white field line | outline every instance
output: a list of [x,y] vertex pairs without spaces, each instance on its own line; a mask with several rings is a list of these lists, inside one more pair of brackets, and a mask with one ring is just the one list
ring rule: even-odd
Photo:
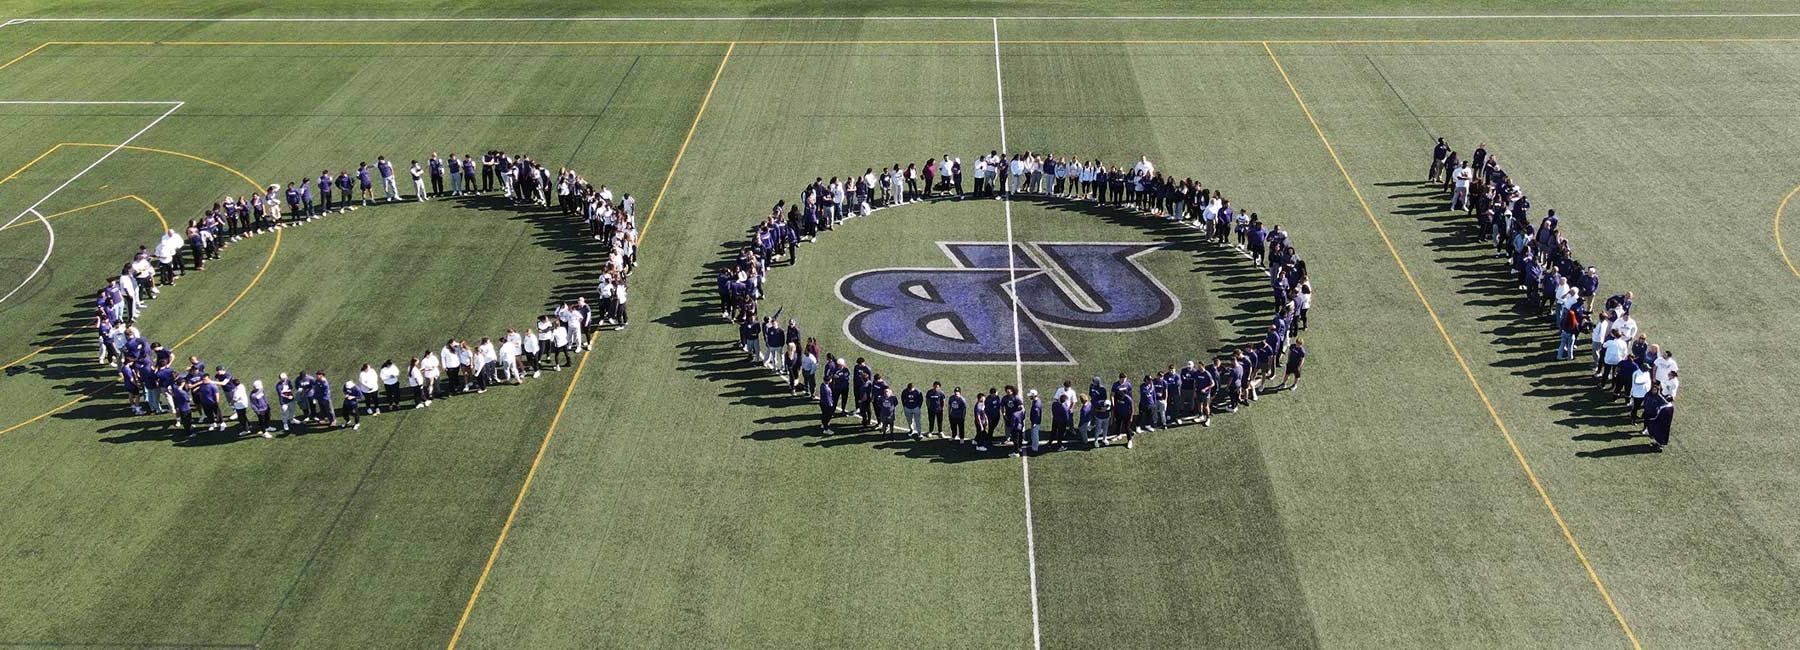
[[[1027,541],[1033,649],[1041,650],[1042,646],[1033,514],[1029,459],[1021,438],[1019,450],[1024,500],[1024,519]],[[1017,272],[1010,195],[1004,195],[1005,230],[1008,255],[1009,286],[1016,287],[1010,292],[1012,300],[1012,324],[1015,352],[1015,385],[1020,393],[1024,392],[1022,351],[1019,328],[1020,305],[1017,288]],[[1001,70],[1000,43],[997,17],[992,22],[998,113],[1000,125],[1000,149],[1003,154],[1009,153],[1006,132],[1004,92]]]
[[[0,297],[0,303],[10,298],[30,283],[45,267],[55,248],[55,230],[48,221],[37,209],[46,202],[165,119],[183,106],[183,102],[171,102],[145,102],[151,104],[170,105],[169,109],[125,140],[116,145],[86,167],[43,196],[15,217],[1,225],[0,229],[5,229],[28,215],[35,215],[45,227],[48,234],[48,241],[45,254],[33,270],[16,286]],[[8,101],[9,104],[72,104],[87,103],[106,104],[110,102],[28,101]]]
[[417,17],[36,17],[11,19],[6,25],[39,22],[97,23],[372,23],[480,22],[781,22],[900,21],[1108,21],[1360,21],[1502,20],[1733,19],[1778,18],[1800,18],[1797,12],[1769,12],[1765,13],[1610,13],[1554,14],[1291,14],[1079,16],[1024,16],[1002,17],[965,16],[670,16],[456,17],[425,16]]

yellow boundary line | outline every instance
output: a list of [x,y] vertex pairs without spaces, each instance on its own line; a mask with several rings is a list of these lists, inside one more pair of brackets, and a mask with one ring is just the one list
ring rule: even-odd
[[[274,241],[263,264],[247,285],[222,309],[193,332],[171,346],[171,351],[178,349],[209,328],[234,308],[260,281],[271,267],[281,245],[282,231],[276,230]],[[154,148],[129,145],[121,148],[128,150],[176,156],[200,162],[230,172],[259,190],[263,187],[241,171],[221,163],[186,153]],[[100,393],[106,386],[101,386],[22,422],[0,429],[0,437],[67,409]],[[118,145],[87,143],[58,143],[52,150],[65,146],[78,147],[99,147],[112,148]]]
[[18,56],[0,65],[0,71],[36,53],[40,50],[54,43],[52,42],[46,42],[38,45]]
[[[595,355],[591,352],[583,355],[574,372],[524,478],[519,490],[447,644],[447,650],[455,650],[465,629],[475,606],[508,537],[567,406],[589,360]],[[728,41],[726,51],[720,61],[661,188],[653,203],[640,235],[641,244],[687,149],[690,144],[736,44]],[[599,337],[597,332],[589,338],[590,346]]]
[[[144,199],[136,195],[124,195],[44,216],[44,220],[48,220],[100,207],[121,201],[130,200],[136,201],[148,209],[151,214],[156,217],[163,230],[167,230],[169,225],[161,211]],[[31,225],[25,221],[8,226],[0,227],[0,231]],[[1,365],[0,369],[5,369]]]
[[1796,185],[1781,201],[1776,210],[1773,220],[1773,228],[1775,245],[1785,265],[1796,277],[1800,277],[1800,270],[1789,255],[1785,246],[1781,230],[1781,225],[1783,214],[1789,203],[1800,191],[1800,185]]
[[1641,650],[1641,646],[1634,632],[1559,511],[1542,483],[1447,330],[1441,319],[1407,266],[1316,119],[1302,98],[1296,86],[1269,44],[1264,43],[1263,47],[1354,195],[1366,216],[1375,229],[1418,300],[1423,307],[1493,422],[1498,428],[1511,452],[1553,519],[1590,580],[1633,648]]

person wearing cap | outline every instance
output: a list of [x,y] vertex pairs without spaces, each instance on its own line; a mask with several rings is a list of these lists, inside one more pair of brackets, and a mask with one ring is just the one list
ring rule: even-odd
[[[261,435],[266,439],[272,439],[275,429],[270,423],[270,416],[271,406],[261,380],[254,380],[248,398],[250,410],[256,414],[257,420],[256,428],[261,429]],[[246,421],[246,431],[251,430]]]
[[378,156],[376,167],[382,182],[384,198],[384,202],[392,202],[401,200],[400,194],[392,163],[383,156]]
[[965,422],[968,406],[967,402],[963,395],[960,387],[955,387],[946,401],[950,430],[950,439],[959,442],[966,442]]
[[342,404],[344,419],[342,427],[356,430],[360,430],[360,403],[366,392],[354,381],[346,380],[344,387],[344,394]]

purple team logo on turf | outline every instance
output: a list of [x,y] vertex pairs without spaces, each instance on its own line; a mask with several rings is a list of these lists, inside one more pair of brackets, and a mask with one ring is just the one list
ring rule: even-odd
[[1051,334],[1050,328],[1111,332],[1139,331],[1165,325],[1180,315],[1180,302],[1135,258],[1163,247],[1156,243],[1096,242],[1022,242],[1013,244],[1010,256],[1006,242],[939,242],[954,266],[946,268],[885,268],[859,272],[840,279],[837,288],[841,299],[859,309],[845,321],[845,333],[858,344],[891,356],[927,362],[971,364],[1072,363],[1074,359]]

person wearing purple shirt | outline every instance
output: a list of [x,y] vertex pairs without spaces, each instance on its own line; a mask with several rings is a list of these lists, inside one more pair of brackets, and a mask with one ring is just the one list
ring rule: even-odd
[[378,156],[376,167],[382,181],[384,197],[384,202],[391,202],[400,200],[400,195],[392,163],[383,156]]
[[359,196],[361,205],[366,206],[372,204],[372,180],[369,165],[365,162],[361,162],[359,166],[356,177],[360,192]]
[[316,187],[319,195],[320,209],[324,212],[329,212],[332,208],[333,183],[332,178],[328,170],[322,170],[316,181]]

